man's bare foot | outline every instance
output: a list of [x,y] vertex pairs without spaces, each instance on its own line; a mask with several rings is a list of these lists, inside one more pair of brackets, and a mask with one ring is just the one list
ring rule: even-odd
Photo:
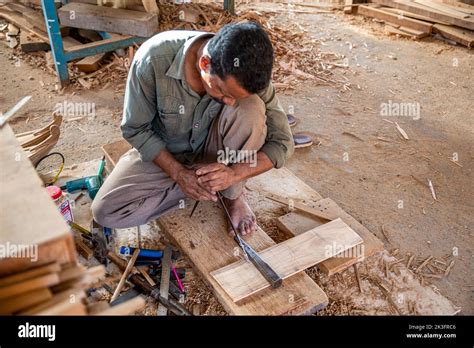
[[[230,214],[235,228],[240,234],[244,235],[252,233],[256,228],[256,218],[254,214],[248,204],[243,194],[236,199],[231,200],[224,197],[224,202]],[[231,236],[234,236],[234,232],[232,228],[229,223],[228,229]]]

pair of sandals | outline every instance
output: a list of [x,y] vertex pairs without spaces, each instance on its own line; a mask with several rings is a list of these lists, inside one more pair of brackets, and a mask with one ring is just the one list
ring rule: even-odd
[[[313,139],[309,136],[308,135],[303,133],[297,132],[298,133],[293,133],[294,144],[295,148],[302,148],[311,146],[313,143]],[[294,127],[298,122],[298,120],[295,116],[291,114],[287,114],[288,122],[290,127]]]

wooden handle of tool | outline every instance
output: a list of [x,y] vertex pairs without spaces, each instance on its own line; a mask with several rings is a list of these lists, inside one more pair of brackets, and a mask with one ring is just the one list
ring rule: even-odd
[[134,264],[139,254],[140,250],[139,248],[136,248],[127,266],[113,295],[110,301],[111,302],[113,302],[119,295],[123,287],[128,276],[132,270],[134,266]]

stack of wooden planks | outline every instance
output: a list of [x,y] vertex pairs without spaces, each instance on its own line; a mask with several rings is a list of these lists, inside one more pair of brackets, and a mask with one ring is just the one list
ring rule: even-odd
[[105,275],[105,269],[102,265],[92,267],[88,269],[78,264],[67,264],[60,265],[57,261],[42,266],[36,267],[0,278],[0,315],[86,315],[90,314],[101,315],[117,314],[124,315],[132,314],[144,307],[145,299],[138,297],[113,307],[101,303],[86,304],[86,289],[94,282]]
[[356,10],[357,14],[376,19],[386,23],[385,30],[389,34],[416,39],[420,39],[434,34],[467,47],[470,48],[474,46],[474,6],[459,1],[451,0],[372,0],[372,4],[363,4],[357,5]]

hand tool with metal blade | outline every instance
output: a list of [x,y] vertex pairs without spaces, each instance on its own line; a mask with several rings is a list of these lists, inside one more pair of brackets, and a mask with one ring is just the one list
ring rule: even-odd
[[217,195],[221,204],[222,205],[228,220],[234,232],[234,239],[239,245],[242,249],[244,253],[246,260],[250,260],[261,274],[264,276],[267,281],[271,284],[272,288],[278,288],[282,283],[282,278],[264,261],[261,258],[239,235],[232,221],[231,217],[223,200],[221,192],[217,192]]

